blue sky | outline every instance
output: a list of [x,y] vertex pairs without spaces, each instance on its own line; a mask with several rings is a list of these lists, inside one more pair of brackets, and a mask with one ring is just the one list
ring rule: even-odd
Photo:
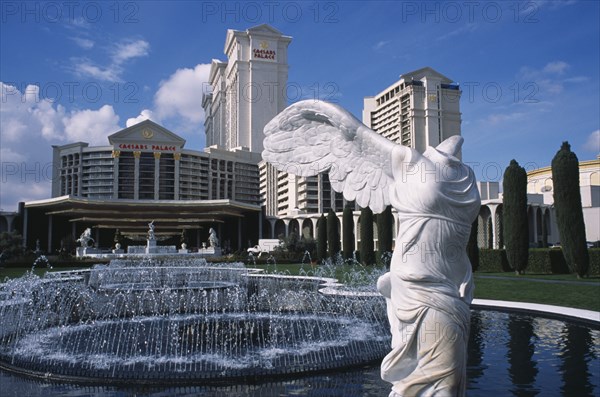
[[106,136],[148,116],[186,139],[188,149],[204,148],[203,112],[200,104],[212,58],[226,60],[223,51],[226,29],[242,30],[266,22],[293,38],[288,54],[290,102],[315,96],[336,102],[361,118],[363,97],[376,94],[396,81],[401,74],[429,65],[461,85],[462,135],[466,138],[462,158],[473,166],[479,180],[501,181],[501,173],[513,158],[528,169],[547,166],[563,141],[568,140],[581,161],[595,158],[600,150],[600,1],[501,1],[288,2],[168,2],[154,1],[95,2],[26,2],[2,0],[1,4],[0,47],[0,160],[2,164],[1,210],[16,210],[17,202],[50,197],[51,146],[82,140],[94,145],[107,144]]

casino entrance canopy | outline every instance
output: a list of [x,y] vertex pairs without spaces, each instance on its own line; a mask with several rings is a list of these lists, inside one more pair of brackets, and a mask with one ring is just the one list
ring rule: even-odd
[[61,240],[68,236],[75,239],[88,227],[92,229],[92,235],[101,248],[109,248],[114,244],[113,237],[117,229],[126,237],[136,240],[144,240],[149,222],[154,221],[156,235],[158,240],[180,235],[184,229],[190,241],[188,245],[197,247],[207,240],[209,227],[215,228],[223,244],[229,244],[231,249],[240,249],[248,244],[247,240],[256,241],[261,227],[259,206],[227,199],[213,200],[108,200],[89,199],[67,196],[28,202],[24,206],[24,240],[29,248],[34,247],[38,239],[49,254],[59,249]]

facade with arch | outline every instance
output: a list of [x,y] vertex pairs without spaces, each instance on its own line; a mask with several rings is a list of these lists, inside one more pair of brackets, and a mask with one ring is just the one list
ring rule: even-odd
[[[593,242],[600,241],[600,154],[596,159],[592,160],[582,161],[579,163],[580,183],[580,188],[586,233],[587,240]],[[544,204],[550,206],[554,205],[553,190],[552,171],[550,166],[527,172],[528,180],[527,190],[528,194],[540,195]]]
[[19,219],[19,213],[17,212],[0,211],[0,232],[11,232],[18,229]]

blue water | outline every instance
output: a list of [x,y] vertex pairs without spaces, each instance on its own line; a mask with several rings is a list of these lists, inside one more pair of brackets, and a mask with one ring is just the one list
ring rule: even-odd
[[[592,328],[574,323],[520,314],[512,314],[490,311],[473,311],[469,350],[468,375],[468,396],[543,396],[600,396],[600,327]],[[360,396],[373,397],[387,396],[391,386],[379,378],[379,367],[368,367],[272,382],[266,379],[250,384],[211,386],[162,387],[132,387],[84,386],[45,382],[28,379],[0,371],[0,393],[1,397],[44,396],[104,396],[109,397],[132,396],[257,396]]]

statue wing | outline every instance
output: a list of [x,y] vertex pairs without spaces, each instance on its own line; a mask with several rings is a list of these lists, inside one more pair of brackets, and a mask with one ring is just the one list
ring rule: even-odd
[[322,172],[328,172],[331,185],[334,190],[343,193],[345,199],[351,201],[355,200],[363,208],[368,206],[376,213],[382,212],[389,203],[389,186],[394,182],[392,170],[392,150],[399,146],[366,127],[351,114],[339,106],[322,101],[306,100],[291,105],[269,122],[265,127],[263,159],[275,166],[278,170],[305,177],[316,175]]

